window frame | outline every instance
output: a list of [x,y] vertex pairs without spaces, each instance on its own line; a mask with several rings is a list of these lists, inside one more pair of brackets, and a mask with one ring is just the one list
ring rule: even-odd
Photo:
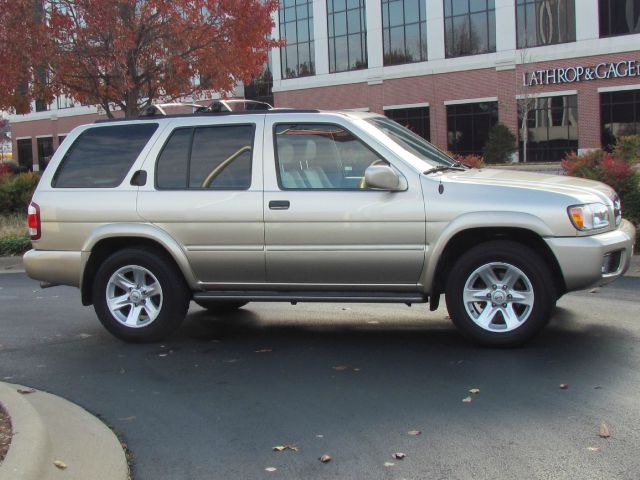
[[[485,143],[480,150],[467,150],[456,152],[449,143],[448,139],[450,130],[449,127],[449,117],[455,117],[457,126],[457,117],[470,117],[472,122],[472,127],[475,127],[476,121],[475,117],[480,116],[485,116],[490,117],[494,112],[478,114],[474,112],[468,113],[449,113],[449,108],[457,109],[461,107],[470,105],[474,106],[482,104],[491,104],[495,105],[496,122],[488,128],[488,131],[500,122],[500,102],[496,100],[491,100],[489,101],[474,101],[445,105],[447,136],[447,150],[457,155],[474,155],[483,156],[483,149],[486,144],[486,139]],[[474,128],[472,132],[472,143],[475,144],[476,133]]]
[[[335,35],[335,19],[336,11],[333,2],[336,0],[327,0],[325,4],[327,24],[327,29],[328,61],[330,74],[362,70],[366,70],[369,64],[368,59],[367,31],[366,14],[366,0],[358,0],[359,4],[357,8],[349,8],[348,0],[345,4],[345,9],[337,11],[340,14],[344,13],[345,17],[345,34]],[[360,43],[363,55],[363,66],[359,67],[350,68],[351,55],[349,45],[349,37],[352,35],[360,35]],[[347,68],[342,70],[337,70],[336,39],[345,38],[347,43],[346,56],[347,54]],[[350,33],[349,28],[348,15],[350,11],[357,11],[360,13],[360,30],[356,33]],[[333,30],[329,27],[333,21]],[[333,50],[333,63],[331,53]],[[332,8],[330,12],[330,3]],[[329,32],[333,31],[333,35]]]
[[[172,129],[168,134],[163,144],[154,161],[154,189],[158,191],[201,191],[205,192],[226,191],[250,191],[253,185],[254,161],[254,155],[256,140],[256,123],[246,123],[218,124],[183,126],[179,126]],[[237,188],[231,187],[217,188],[189,187],[189,183],[191,166],[191,159],[195,134],[195,130],[199,129],[221,127],[229,127],[232,126],[248,126],[252,128],[251,159],[250,167],[249,184],[246,188]],[[166,148],[173,136],[178,130],[191,130],[188,150],[187,155],[186,186],[184,188],[162,187],[158,186],[158,164]]]
[[[391,8],[389,4],[396,0],[381,0],[382,31],[382,44],[383,64],[384,68],[388,66],[403,65],[424,62],[428,61],[427,41],[428,37],[427,30],[426,7],[424,0],[418,0],[419,13],[419,17],[417,21],[407,21],[405,4],[406,0],[402,0],[403,16],[403,24],[392,26],[390,22],[386,27],[384,23],[385,13],[385,8],[387,11],[387,18],[389,21]],[[391,29],[401,27],[403,31],[403,41],[404,49],[403,53],[406,57],[407,51],[407,26],[418,26],[418,27],[421,44],[419,49],[420,53],[420,58],[410,61],[406,61],[394,63],[385,63],[385,57],[388,53],[385,51],[388,38],[391,34]],[[424,40],[424,52],[422,46],[422,40]],[[391,45],[389,39],[389,47]]]
[[[304,4],[307,8],[307,17],[303,19],[299,19],[297,13],[297,8],[302,5],[294,5],[289,7],[285,7],[284,1],[280,1],[278,11],[278,18],[279,38],[287,41],[287,43],[279,48],[281,77],[282,79],[303,78],[301,77],[314,76],[316,73],[315,50],[315,36],[314,25],[313,4],[313,0],[305,0]],[[300,58],[300,46],[303,44],[308,51],[309,57],[309,73],[305,74],[299,74]],[[296,70],[294,75],[288,76],[285,68],[289,67],[288,62],[287,47],[296,47],[296,58],[297,62],[295,66]],[[300,41],[298,37],[298,23],[302,21],[306,21],[309,34],[308,40]],[[296,37],[295,42],[290,42],[286,35],[286,25],[290,23],[294,23],[296,31]],[[285,12],[286,8],[292,8],[295,13],[295,17],[292,21],[286,17]]]
[[[497,35],[496,12],[495,0],[493,8],[489,8],[489,2],[494,0],[485,0],[486,9],[471,12],[470,0],[465,0],[467,3],[467,9],[465,13],[454,14],[453,2],[456,0],[443,0],[443,16],[444,36],[445,58],[459,58],[469,56],[489,54],[497,52]],[[471,24],[471,16],[484,12],[486,19],[487,41],[487,50],[475,53],[466,53],[454,55],[449,55],[447,46],[449,41],[453,41],[454,37],[453,33],[454,25],[454,19],[460,17],[466,17],[470,26]],[[491,44],[490,14],[492,14],[494,22],[493,35],[493,49],[489,48]],[[447,29],[448,20],[451,20],[452,28],[449,33]],[[447,2],[451,8],[448,16],[447,14]],[[471,37],[471,27],[467,36]]]
[[[631,35],[636,35],[640,34],[640,31],[636,32],[616,33],[611,33],[612,27],[612,10],[613,12],[612,5],[613,0],[598,0],[598,30],[599,38],[608,38]],[[609,31],[607,34],[603,33],[603,16],[602,14],[605,9],[607,10],[607,15],[608,23],[607,27]],[[640,12],[639,12],[637,20],[640,24]]]
[[[577,37],[576,12],[575,0],[558,0],[558,2],[565,2],[565,11],[567,2],[573,2],[573,39],[569,39],[561,41],[544,44],[528,45],[527,42],[528,37],[527,24],[527,6],[533,4],[535,5],[544,0],[516,0],[515,6],[516,12],[516,18],[515,22],[516,32],[516,49],[520,50],[525,49],[557,45],[576,42]],[[521,32],[519,28],[520,10],[524,11],[524,32]],[[524,45],[520,45],[521,36],[524,36]],[[569,20],[569,16],[566,17],[565,28]],[[538,31],[536,28],[536,39]],[[570,32],[567,28],[566,33]]]
[[[611,121],[613,117],[612,113],[615,106],[626,105],[631,105],[633,110],[633,116],[637,131],[634,135],[640,135],[640,86],[637,88],[626,90],[613,90],[599,93],[600,107],[600,126],[601,146],[604,150],[608,150],[612,146],[605,143],[605,124],[604,120],[605,116],[605,108],[607,111],[608,123],[616,123]],[[625,93],[632,96],[631,102],[615,102],[612,97],[617,93]],[[618,138],[612,132],[613,138]]]
[[401,178],[404,176],[389,160],[366,142],[356,135],[348,128],[338,123],[330,122],[282,122],[274,123],[272,128],[273,148],[275,164],[275,168],[278,187],[282,192],[293,191],[316,192],[380,192],[381,190],[369,188],[359,189],[361,188],[287,188],[283,187],[281,178],[279,153],[278,151],[276,131],[277,127],[284,125],[296,126],[313,125],[331,126],[340,128],[352,135],[354,138],[393,169]]

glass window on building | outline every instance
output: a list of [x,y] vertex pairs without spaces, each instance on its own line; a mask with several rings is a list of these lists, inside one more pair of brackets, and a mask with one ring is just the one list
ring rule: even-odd
[[496,51],[495,0],[444,0],[445,22],[445,46],[447,58],[486,53]]
[[280,38],[286,40],[286,45],[280,49],[282,78],[291,78],[314,75],[315,71],[314,56],[313,2],[301,0],[284,0],[280,2],[279,15]]
[[383,60],[385,66],[418,62],[427,60],[426,11],[426,5],[424,0],[382,0],[383,48]]
[[367,68],[366,24],[365,11],[365,0],[327,0],[328,37],[329,55],[329,69],[331,73]]
[[448,150],[453,153],[460,155],[467,155],[471,154],[482,156],[485,144],[487,140],[489,131],[498,121],[498,102],[481,102],[479,103],[471,103],[447,106],[447,124]]
[[605,37],[640,33],[640,0],[599,0],[599,12],[600,36]]
[[525,48],[571,42],[576,41],[575,0],[517,0],[517,36],[518,48]]
[[[527,143],[527,162],[537,162],[560,161],[569,152],[578,150],[578,111],[576,94],[566,96],[544,97],[527,100],[530,104],[527,117],[528,138]],[[522,107],[522,101],[520,102],[519,124],[522,124],[522,117],[526,109]],[[524,143],[520,134],[520,158],[523,158]]]
[[39,170],[44,171],[50,160],[54,152],[53,145],[53,137],[43,137],[41,138],[37,138],[37,149]]
[[630,135],[640,135],[640,90],[609,92],[600,94],[601,108],[601,121],[602,143],[603,148],[610,150],[616,142],[618,137]]
[[18,163],[21,171],[29,171],[33,169],[33,159],[32,138],[28,138],[24,139],[17,139],[17,145]]
[[393,120],[429,141],[430,141],[430,120],[429,107],[412,107],[408,108],[399,108],[385,109],[384,112],[385,116]]

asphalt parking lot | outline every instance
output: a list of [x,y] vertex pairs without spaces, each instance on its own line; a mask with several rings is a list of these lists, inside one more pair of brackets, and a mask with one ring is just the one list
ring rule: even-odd
[[[330,304],[250,304],[234,314],[218,318],[195,306],[177,334],[162,345],[128,345],[113,338],[100,326],[91,308],[81,307],[78,290],[62,287],[42,290],[22,273],[0,273],[0,380],[33,386],[76,402],[114,427],[133,453],[133,479],[255,479],[264,478],[417,479],[524,478],[637,479],[639,474],[640,416],[640,278],[627,277],[594,293],[577,293],[562,298],[550,326],[526,348],[490,351],[470,345],[454,330],[443,309],[431,314],[425,306]],[[608,440],[598,437],[599,426],[604,420],[613,434]],[[294,444],[299,451],[273,452],[272,446]],[[324,465],[317,458],[328,452],[333,459]],[[403,461],[391,458],[396,451],[407,454]]]

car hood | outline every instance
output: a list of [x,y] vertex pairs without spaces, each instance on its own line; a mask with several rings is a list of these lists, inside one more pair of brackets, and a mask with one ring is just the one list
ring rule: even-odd
[[611,187],[601,182],[563,175],[546,174],[502,169],[494,169],[484,168],[482,169],[472,169],[464,171],[448,172],[442,177],[452,182],[471,183],[481,185],[492,185],[506,187],[548,191],[573,196],[586,202],[597,200],[607,204],[614,198],[615,192]]

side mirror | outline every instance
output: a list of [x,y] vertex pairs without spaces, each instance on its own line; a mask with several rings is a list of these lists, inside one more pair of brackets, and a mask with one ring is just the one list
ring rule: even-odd
[[399,176],[389,165],[370,165],[365,171],[365,183],[367,187],[383,190],[394,191],[401,190],[401,181]]

